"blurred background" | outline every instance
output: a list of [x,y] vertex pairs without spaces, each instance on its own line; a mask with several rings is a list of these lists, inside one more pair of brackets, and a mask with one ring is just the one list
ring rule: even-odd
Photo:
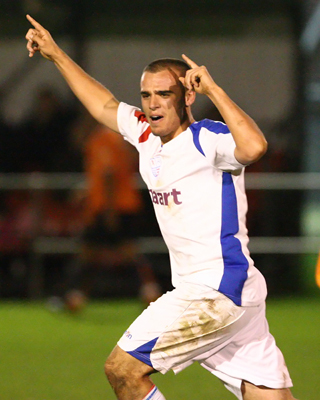
[[[269,143],[268,154],[257,163],[247,168],[247,184],[249,205],[248,222],[251,252],[257,266],[267,278],[270,296],[317,295],[314,277],[317,255],[320,248],[320,62],[319,52],[320,32],[320,2],[316,0],[183,0],[145,0],[108,2],[100,0],[1,0],[0,27],[0,271],[0,297],[6,299],[39,299],[63,296],[73,286],[79,269],[84,262],[83,236],[87,226],[86,212],[89,180],[86,146],[80,139],[93,130],[91,124],[83,122],[84,112],[53,64],[39,56],[29,59],[24,38],[29,26],[24,14],[29,13],[50,31],[57,43],[90,74],[109,88],[119,100],[140,106],[139,82],[142,68],[153,59],[164,57],[181,57],[182,52],[198,63],[206,65],[215,80],[261,127]],[[139,222],[130,229],[136,229],[136,253],[146,256],[161,292],[170,287],[170,271],[167,254],[156,223],[148,193],[139,178],[136,155],[130,153],[132,177],[142,201]],[[113,266],[101,272],[89,295],[98,298],[139,296],[141,287],[139,271],[122,265],[121,272]],[[208,99],[199,97],[194,108],[195,119],[220,117]]]

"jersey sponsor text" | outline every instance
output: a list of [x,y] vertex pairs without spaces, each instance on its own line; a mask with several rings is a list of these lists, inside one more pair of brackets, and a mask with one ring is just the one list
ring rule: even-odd
[[182,201],[177,197],[181,195],[181,192],[174,189],[173,188],[171,192],[157,192],[151,189],[149,190],[151,197],[151,198],[154,204],[157,204],[167,206],[169,205],[170,198],[172,197],[175,204],[178,205],[182,204]]

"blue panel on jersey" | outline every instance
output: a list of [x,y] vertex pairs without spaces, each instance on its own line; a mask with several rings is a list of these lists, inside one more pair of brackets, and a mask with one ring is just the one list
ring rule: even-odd
[[241,306],[241,295],[244,284],[247,278],[247,272],[249,265],[247,260],[242,251],[240,242],[235,236],[239,229],[236,194],[231,173],[223,172],[222,199],[222,215],[221,238],[222,253],[224,264],[224,273],[218,290],[223,293],[238,305]]
[[156,338],[144,344],[136,349],[132,351],[128,351],[127,353],[138,359],[153,368],[154,368],[151,362],[150,357],[151,352],[156,343],[158,339],[159,338]]
[[194,122],[190,127],[191,130],[193,135],[193,141],[195,145],[199,152],[205,156],[205,154],[200,144],[199,137],[201,128],[204,127],[210,131],[217,134],[222,133],[222,134],[229,133],[231,133],[230,132],[226,124],[223,123],[218,121],[214,121],[207,119],[205,119],[198,122]]

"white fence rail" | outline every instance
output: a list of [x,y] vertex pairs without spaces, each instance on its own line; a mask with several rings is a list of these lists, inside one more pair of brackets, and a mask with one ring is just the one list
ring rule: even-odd
[[[70,189],[85,188],[85,179],[83,174],[79,173],[4,173],[0,174],[0,190],[10,190],[17,189],[28,190],[51,189]],[[246,185],[247,189],[276,190],[320,190],[320,173],[246,173]],[[137,186],[142,189],[146,187],[137,173],[136,180]]]
[[[80,173],[53,173],[49,174],[39,173],[28,173],[22,174],[8,173],[6,174],[0,174],[0,190],[26,190],[35,191],[47,189],[58,190],[71,190],[84,189],[86,186],[84,175]],[[320,190],[320,173],[246,173],[246,188],[257,190]],[[250,250],[254,253],[283,253],[281,254],[317,253],[320,248],[320,237],[251,237],[250,244]],[[61,253],[76,253],[78,250],[78,243],[76,239],[72,238],[56,238],[40,237],[35,239],[34,246],[34,251],[38,254]],[[140,246],[141,252],[148,253],[162,253],[168,251],[161,238],[140,238]],[[136,180],[137,186],[141,189],[147,188],[137,174]]]
[[[0,190],[8,191],[13,190],[30,190],[35,196],[43,190],[74,190],[85,189],[86,185],[84,175],[80,173],[56,173],[48,174],[38,173],[24,174],[9,173],[0,175]],[[29,294],[30,298],[42,297],[43,291],[43,256],[50,254],[77,254],[79,250],[79,243],[77,238],[66,238],[35,236],[31,246],[31,251],[33,255],[32,270],[30,274],[31,278],[29,284]],[[320,173],[246,173],[246,186],[248,190],[298,190],[302,191],[313,190],[320,190]],[[320,237],[251,237],[249,247],[251,252],[255,254],[308,254],[317,253],[320,249]],[[161,237],[140,237],[139,243],[141,253],[157,254],[166,253],[167,249]],[[141,189],[147,188],[137,175],[137,187]]]

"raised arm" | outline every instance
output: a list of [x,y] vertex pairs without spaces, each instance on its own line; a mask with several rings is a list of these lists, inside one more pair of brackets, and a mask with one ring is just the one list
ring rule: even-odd
[[245,165],[255,162],[264,155],[267,150],[267,142],[263,134],[253,119],[244,112],[240,107],[236,105],[224,91],[214,81],[204,66],[199,66],[188,57],[183,55],[184,60],[188,63],[191,68],[187,73],[185,78],[179,78],[188,89],[192,89],[201,94],[207,95],[216,106],[231,132],[236,143],[235,154],[236,159],[241,163]]
[[27,14],[27,18],[34,27],[29,29],[26,35],[27,43],[27,49],[31,58],[38,50],[41,55],[54,63],[74,93],[95,119],[118,133],[117,116],[117,111],[119,103],[110,91],[90,76],[77,64],[57,45],[48,31],[35,20]]

